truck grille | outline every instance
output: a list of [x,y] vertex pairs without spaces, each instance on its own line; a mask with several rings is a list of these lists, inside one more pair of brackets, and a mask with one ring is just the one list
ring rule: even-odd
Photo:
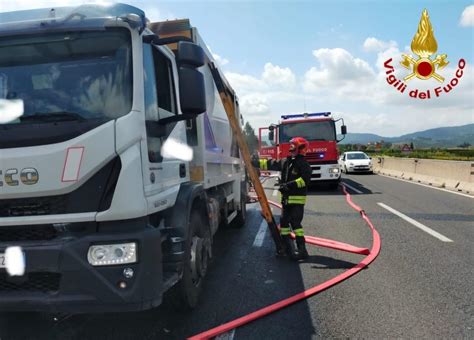
[[110,208],[115,188],[121,169],[121,162],[119,157],[115,157],[77,189],[67,194],[41,197],[29,197],[17,199],[0,199],[0,217],[17,217],[46,215],[65,214],[100,211],[104,211]]
[[28,225],[26,226],[14,226],[0,227],[0,242],[10,242],[33,241],[37,241],[52,240],[58,236],[58,231],[51,225]]
[[0,273],[0,292],[42,292],[47,293],[56,292],[59,290],[61,275],[57,273],[45,272],[40,272],[36,273],[30,273],[25,277],[9,277],[7,273]]
[[323,153],[307,153],[305,157],[306,160],[311,164],[338,164],[338,161],[336,160],[330,160],[324,159],[325,154]]
[[45,215],[50,214],[63,213],[66,211],[67,201],[67,195],[61,195],[59,196],[40,197],[32,198],[28,198],[5,200],[0,201],[1,202],[0,209],[0,217],[15,217],[24,216]]

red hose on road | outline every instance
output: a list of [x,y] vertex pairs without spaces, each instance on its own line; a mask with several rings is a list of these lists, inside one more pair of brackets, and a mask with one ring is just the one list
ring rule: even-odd
[[[342,183],[342,189],[346,196],[346,202],[353,208],[360,213],[361,216],[371,229],[373,240],[370,252],[364,259],[355,266],[339,275],[327,281],[302,292],[239,318],[191,337],[188,339],[209,339],[251,322],[292,304],[319,293],[345,280],[359,272],[375,260],[379,253],[381,248],[381,242],[379,234],[366,214],[360,207],[353,203],[350,195]],[[312,242],[308,242],[312,237],[308,236],[306,242],[313,244]],[[273,202],[271,204],[277,204]]]

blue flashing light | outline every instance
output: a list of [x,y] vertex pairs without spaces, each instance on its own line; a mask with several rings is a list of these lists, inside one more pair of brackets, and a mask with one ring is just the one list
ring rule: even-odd
[[324,158],[324,154],[319,154],[319,158]]
[[322,116],[327,117],[331,115],[331,112],[321,112],[319,113],[305,113],[301,114],[283,115],[281,117],[282,119],[299,118],[316,117],[320,117]]

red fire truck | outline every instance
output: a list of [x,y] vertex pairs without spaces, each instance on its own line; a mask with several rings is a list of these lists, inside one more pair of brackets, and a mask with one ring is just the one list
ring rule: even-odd
[[[282,161],[289,156],[289,143],[290,139],[297,136],[305,138],[310,143],[306,157],[307,161],[310,163],[312,170],[311,182],[329,182],[332,188],[337,188],[338,184],[341,179],[341,172],[338,163],[338,156],[337,143],[342,140],[347,132],[347,129],[342,118],[336,120],[332,117],[330,112],[323,112],[321,113],[310,113],[287,115],[282,115],[279,124],[272,124],[268,127],[259,128],[259,155],[261,163],[267,163],[268,169],[280,170]],[[342,121],[341,130],[342,139],[338,141],[336,131],[336,122]]]

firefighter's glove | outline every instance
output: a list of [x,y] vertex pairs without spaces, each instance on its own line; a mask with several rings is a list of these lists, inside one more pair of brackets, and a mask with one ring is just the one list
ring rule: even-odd
[[284,184],[280,184],[279,191],[283,194],[285,194],[289,192],[289,188],[288,185],[283,183]]

